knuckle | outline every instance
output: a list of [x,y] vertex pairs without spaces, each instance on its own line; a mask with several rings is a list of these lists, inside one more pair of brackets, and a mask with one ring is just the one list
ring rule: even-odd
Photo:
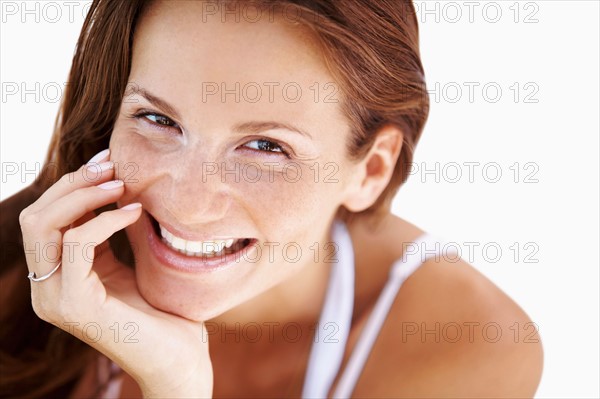
[[[74,227],[66,231],[63,235],[62,239],[63,247],[65,244],[76,245],[76,246],[80,245],[88,240],[89,232],[86,234],[85,228],[81,226],[77,226],[79,227]],[[67,251],[72,251],[72,248],[66,248]]]
[[77,240],[78,234],[78,229],[77,227],[67,230],[63,235],[63,243],[75,242]]
[[27,207],[20,211],[18,219],[19,221],[19,223],[22,227],[24,219],[28,213],[28,208],[30,207]]
[[39,226],[39,217],[36,213],[32,213],[24,211],[20,214],[19,218],[22,229],[27,229],[31,227]]
[[58,182],[61,185],[65,185],[75,182],[76,172],[71,172],[66,174],[62,175]]
[[41,319],[47,322],[51,322],[53,318],[51,315],[52,313],[48,306],[48,301],[42,298],[38,295],[32,295],[32,307],[36,315]]
[[41,319],[49,323],[53,323],[64,320],[74,319],[76,316],[72,305],[73,301],[65,297],[61,294],[59,294],[58,298],[51,298],[38,294],[34,295],[32,293],[32,307],[36,315]]

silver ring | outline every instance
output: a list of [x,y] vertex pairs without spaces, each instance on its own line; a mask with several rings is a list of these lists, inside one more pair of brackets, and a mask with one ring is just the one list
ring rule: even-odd
[[43,276],[37,278],[35,272],[30,272],[27,277],[32,281],[37,282],[39,282],[48,279],[51,275],[55,273],[61,265],[62,261],[59,261],[59,262],[54,269],[47,274]]

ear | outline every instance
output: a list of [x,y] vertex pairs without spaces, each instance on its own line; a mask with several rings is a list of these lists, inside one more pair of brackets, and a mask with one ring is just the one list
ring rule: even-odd
[[358,212],[365,210],[375,202],[387,186],[391,179],[402,147],[403,139],[403,132],[398,128],[387,124],[376,133],[376,137],[372,146],[366,155],[356,166],[354,178],[348,190],[346,198],[343,204],[349,211]]

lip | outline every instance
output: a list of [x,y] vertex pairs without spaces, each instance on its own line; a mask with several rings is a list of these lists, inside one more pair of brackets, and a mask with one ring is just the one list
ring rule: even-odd
[[[160,225],[167,229],[170,233],[180,238],[184,239],[188,241],[201,241],[203,242],[208,241],[219,240],[238,239],[243,237],[211,235],[213,236],[201,236],[197,234],[191,234],[187,232],[178,229],[172,225],[165,221],[161,221],[153,216],[152,217],[158,221]],[[152,216],[149,213],[148,216]]]
[[145,219],[144,226],[150,249],[153,254],[162,265],[170,269],[181,272],[190,273],[210,273],[225,270],[234,267],[239,267],[248,262],[248,259],[253,259],[252,256],[244,258],[250,251],[254,251],[258,241],[254,238],[248,245],[236,253],[215,257],[210,259],[199,257],[198,258],[187,256],[168,247],[156,233],[152,224],[150,215],[145,211],[143,216]]

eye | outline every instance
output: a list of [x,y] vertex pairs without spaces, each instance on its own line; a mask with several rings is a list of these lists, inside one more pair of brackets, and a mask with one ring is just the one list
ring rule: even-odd
[[133,116],[138,119],[143,119],[148,122],[157,127],[163,129],[176,128],[180,128],[174,121],[167,117],[163,115],[152,112],[145,111],[141,111]]
[[254,150],[264,152],[279,153],[287,156],[287,154],[280,145],[272,141],[264,139],[257,139],[249,142],[245,144],[246,147]]

